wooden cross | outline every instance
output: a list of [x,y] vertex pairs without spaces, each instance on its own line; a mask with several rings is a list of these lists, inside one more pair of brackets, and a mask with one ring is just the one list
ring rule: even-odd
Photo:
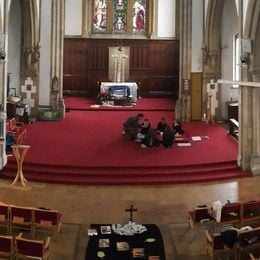
[[126,212],[130,212],[130,220],[132,223],[133,219],[133,212],[137,212],[137,209],[133,207],[135,206],[132,205],[131,204],[129,209],[125,209]]

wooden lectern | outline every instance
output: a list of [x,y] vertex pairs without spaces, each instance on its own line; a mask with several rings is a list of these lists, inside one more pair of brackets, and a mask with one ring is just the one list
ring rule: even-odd
[[27,152],[30,147],[29,145],[13,145],[12,147],[14,156],[15,156],[17,163],[17,167],[18,167],[16,176],[14,180],[11,185],[12,185],[16,184],[19,179],[24,187],[27,185],[25,184],[27,181],[23,174],[22,168],[25,156]]

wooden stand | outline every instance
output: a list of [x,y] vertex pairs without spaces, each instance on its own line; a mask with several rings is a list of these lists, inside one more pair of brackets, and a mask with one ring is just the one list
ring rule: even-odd
[[211,102],[211,100],[212,94],[208,94],[207,97],[207,118],[206,122],[209,123],[215,123],[214,119],[211,113],[211,105],[212,107]]
[[23,174],[22,168],[25,156],[27,152],[30,147],[29,145],[13,145],[12,147],[14,156],[15,156],[17,163],[17,168],[18,166],[17,173],[17,174],[14,180],[11,185],[15,185],[19,179],[24,187],[25,187],[27,181]]

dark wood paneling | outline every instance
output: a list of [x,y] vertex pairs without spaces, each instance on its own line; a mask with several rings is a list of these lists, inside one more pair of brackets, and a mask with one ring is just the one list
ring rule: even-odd
[[[128,39],[122,41],[123,46],[130,46],[130,75],[129,82],[133,81],[139,84],[143,97],[156,96],[170,96],[175,97],[178,92],[179,58],[179,40],[132,40]],[[117,39],[94,39],[72,38],[64,38],[64,90],[74,94],[86,95],[90,97],[96,97],[98,89],[98,83],[104,81],[108,81],[108,49],[112,46],[118,46],[119,43]]]

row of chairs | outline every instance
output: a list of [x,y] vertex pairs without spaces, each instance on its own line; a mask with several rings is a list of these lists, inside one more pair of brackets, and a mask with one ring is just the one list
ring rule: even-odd
[[17,259],[31,259],[46,260],[49,258],[50,250],[50,236],[49,238],[48,236],[46,240],[37,240],[27,239],[22,237],[22,233],[18,234],[20,235],[14,237],[12,236],[0,236],[0,258],[3,259],[11,259],[9,260]]
[[[238,202],[234,203],[228,203],[223,206],[221,212],[221,218],[220,223],[215,223],[219,225],[226,224],[232,224],[236,226],[241,227],[248,223],[260,221],[260,200],[256,200],[254,201],[250,201],[243,203]],[[203,206],[197,207],[193,210],[188,212],[188,220],[190,228],[194,228],[195,226],[204,222],[211,221],[215,222],[215,220],[210,213],[210,208],[205,205]]]
[[216,259],[220,256],[227,255],[232,255],[237,259],[250,259],[250,254],[256,250],[258,251],[260,248],[260,226],[251,230],[240,231],[238,235],[238,238],[233,249],[227,249],[224,244],[221,235],[221,233],[215,233],[211,234],[207,231],[205,231],[206,233],[206,242],[207,252],[211,257],[212,260]]
[[28,207],[22,207],[10,205],[0,205],[0,225],[6,229],[6,234],[12,234],[14,228],[19,229],[29,230],[32,238],[34,238],[36,231],[46,231],[54,235],[60,231],[62,224],[63,219],[63,215],[57,211],[38,208]]

